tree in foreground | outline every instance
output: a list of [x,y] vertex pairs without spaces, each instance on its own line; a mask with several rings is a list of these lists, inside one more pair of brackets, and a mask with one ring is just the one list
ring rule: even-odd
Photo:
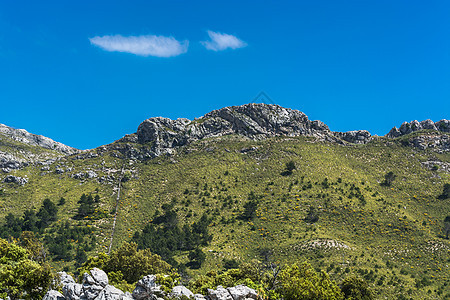
[[50,269],[47,265],[41,265],[35,261],[30,259],[30,252],[26,249],[21,247],[14,243],[10,243],[4,239],[0,239],[0,298],[4,299],[8,297],[13,300],[18,299],[42,299],[51,283],[52,275]]

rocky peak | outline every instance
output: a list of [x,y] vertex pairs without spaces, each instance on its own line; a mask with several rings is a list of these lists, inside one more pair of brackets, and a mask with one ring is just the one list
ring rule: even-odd
[[[184,118],[173,120],[167,118],[157,117],[151,118],[146,120],[140,124],[136,133],[138,142],[142,144],[151,143],[152,152],[157,156],[166,153],[172,153],[176,147],[184,145],[188,143],[206,138],[223,136],[233,134],[238,134],[253,139],[259,139],[271,136],[307,136],[324,137],[329,135],[330,131],[327,125],[320,121],[310,121],[306,115],[299,111],[281,107],[277,105],[257,104],[245,104],[247,105],[227,107],[217,110],[212,111],[204,116],[192,121]],[[130,136],[126,139],[130,140]]]
[[72,154],[80,151],[76,149],[55,141],[49,138],[43,136],[30,133],[23,129],[15,129],[0,123],[0,134],[10,138],[18,142],[33,146],[38,146],[50,150],[54,150],[63,154]]
[[386,136],[386,137],[393,138],[401,136],[417,131],[421,130],[428,129],[434,130],[446,133],[450,133],[450,120],[443,119],[435,123],[431,120],[428,119],[420,122],[416,120],[409,122],[405,122],[398,128],[394,126]]

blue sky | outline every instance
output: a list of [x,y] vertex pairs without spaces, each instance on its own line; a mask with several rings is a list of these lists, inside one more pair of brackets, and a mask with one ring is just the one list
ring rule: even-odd
[[250,103],[260,91],[265,91],[276,104],[303,111],[312,119],[322,120],[334,131],[368,129],[372,134],[385,135],[392,126],[399,126],[403,121],[450,118],[450,1],[381,0],[373,1],[243,1],[34,1],[6,0],[0,2],[0,123],[44,135],[74,147],[85,149],[112,142],[128,133],[133,133],[144,119],[155,116],[195,118],[220,107]]

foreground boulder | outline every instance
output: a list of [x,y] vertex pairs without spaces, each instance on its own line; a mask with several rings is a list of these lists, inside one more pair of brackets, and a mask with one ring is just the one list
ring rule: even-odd
[[137,282],[136,287],[133,291],[132,296],[135,299],[140,300],[153,299],[157,300],[158,296],[162,296],[162,293],[161,286],[156,283],[156,276],[154,275],[147,275]]
[[105,272],[97,268],[93,268],[89,273],[84,273],[82,283],[76,283],[73,277],[64,272],[58,272],[58,279],[54,283],[62,287],[63,294],[55,290],[49,290],[42,300],[155,300],[187,298],[197,300],[245,300],[258,299],[256,291],[244,285],[226,288],[219,286],[214,290],[208,288],[208,296],[195,294],[183,285],[174,286],[170,294],[165,293],[157,282],[155,275],[147,275],[138,281],[132,294],[126,293],[115,287],[109,284],[108,276]]

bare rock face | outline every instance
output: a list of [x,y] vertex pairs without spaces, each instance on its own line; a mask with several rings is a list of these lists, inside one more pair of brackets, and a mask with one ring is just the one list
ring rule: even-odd
[[347,142],[354,144],[364,144],[368,143],[371,139],[371,134],[366,130],[356,130],[358,131],[338,132],[333,133],[339,138]]
[[426,129],[439,131],[447,133],[450,132],[450,120],[444,119],[440,121],[435,123],[430,119],[419,122],[416,120],[409,122],[403,122],[400,128],[394,127],[390,130],[390,132],[385,136],[389,138],[393,138],[401,136],[417,131]]
[[37,146],[51,150],[54,150],[63,154],[72,154],[80,151],[76,149],[55,141],[49,138],[39,135],[32,134],[23,129],[15,129],[0,123],[0,134],[7,136],[18,142],[23,143],[28,145]]
[[[332,136],[327,125],[320,121],[310,121],[306,115],[300,111],[284,108],[277,105],[255,104],[247,104],[247,105],[228,107],[213,111],[200,118],[191,121],[187,119],[181,118],[174,120],[166,118],[158,117],[147,119],[139,125],[136,135],[138,144],[147,144],[151,147],[151,151],[154,157],[164,154],[173,154],[176,148],[201,139],[236,134],[252,139],[260,139],[275,136],[302,136],[325,137]],[[133,136],[127,136],[121,140],[128,143],[133,140]]]
[[419,136],[413,137],[401,142],[405,145],[413,147],[422,150],[430,149],[435,152],[441,153],[450,152],[450,137],[446,133],[450,133],[450,120],[444,119],[435,123],[431,120],[427,120],[419,122],[415,120],[411,122],[404,122],[399,128],[393,127],[385,137],[394,138],[402,136],[421,130],[432,130],[435,132],[425,132]]

